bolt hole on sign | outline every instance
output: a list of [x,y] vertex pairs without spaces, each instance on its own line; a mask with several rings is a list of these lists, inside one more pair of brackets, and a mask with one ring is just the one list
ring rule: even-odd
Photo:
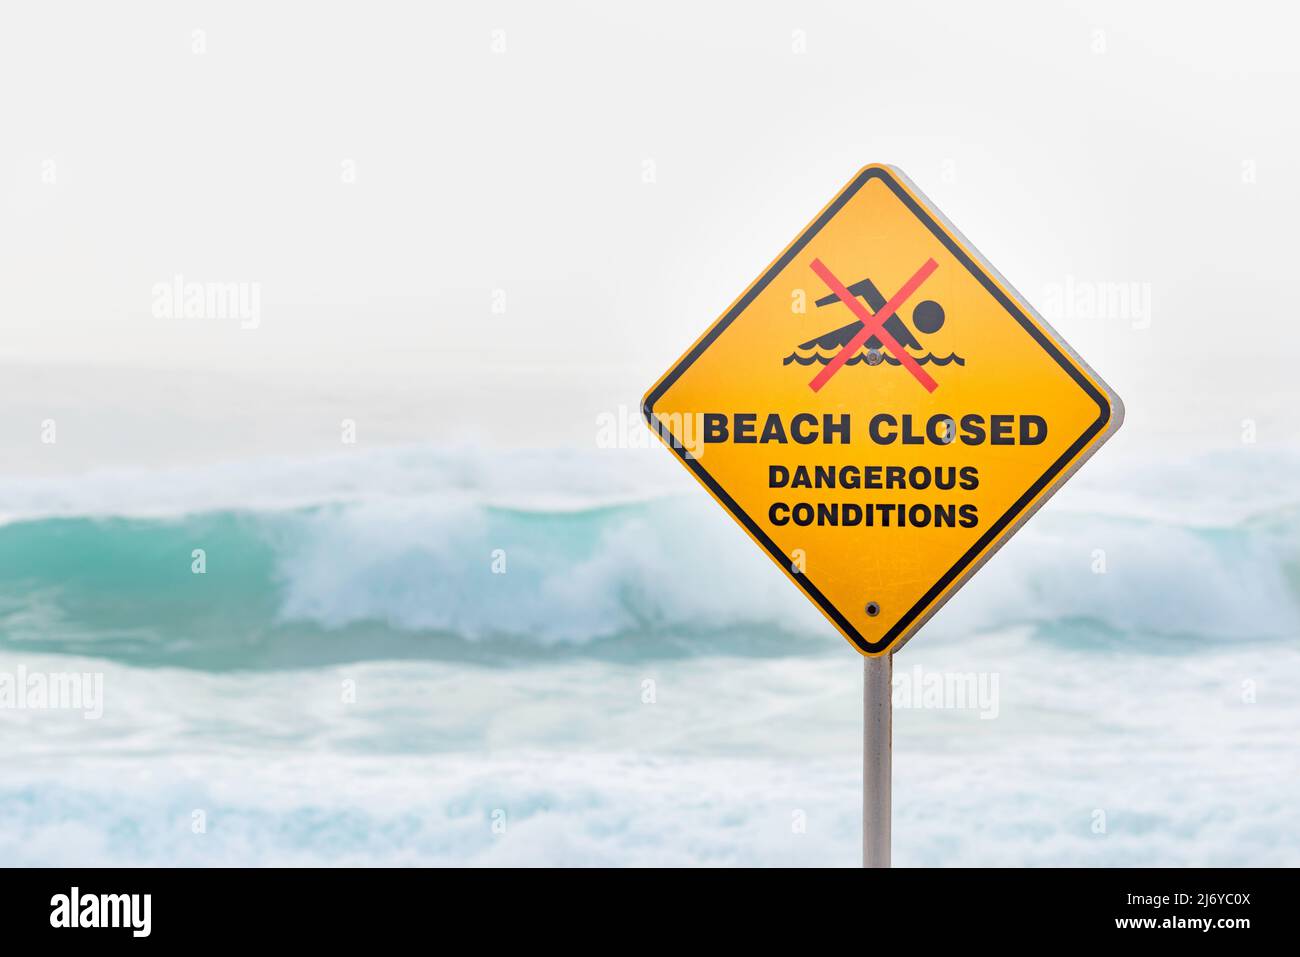
[[1124,407],[1118,397],[896,167],[874,164],[860,171],[650,389],[642,404],[649,427],[860,653],[871,658],[900,648],[1122,423]]

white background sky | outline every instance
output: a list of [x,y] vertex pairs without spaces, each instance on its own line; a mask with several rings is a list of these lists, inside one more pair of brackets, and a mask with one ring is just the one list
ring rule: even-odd
[[[1300,209],[1296,15],[1277,4],[655,3],[610,10],[606,4],[170,3],[5,5],[0,29],[0,396],[11,411],[0,433],[8,448],[30,441],[36,418],[109,408],[149,419],[167,434],[227,426],[243,437],[233,451],[253,453],[337,434],[337,409],[361,408],[384,441],[470,433],[501,441],[591,442],[596,413],[629,405],[863,164],[897,163],[1032,303],[1064,281],[1150,284],[1151,327],[1136,330],[1130,317],[1054,319],[1056,327],[1126,400],[1130,420],[1117,442],[1138,449],[1177,435],[1209,444],[1237,443],[1243,418],[1258,419],[1261,443],[1291,440],[1298,346],[1295,218]],[[261,326],[154,318],[151,288],[178,273],[191,280],[261,282]],[[492,289],[506,290],[506,314],[492,314]],[[493,52],[493,30],[504,31],[505,53]],[[356,182],[343,183],[343,162],[355,163]]]

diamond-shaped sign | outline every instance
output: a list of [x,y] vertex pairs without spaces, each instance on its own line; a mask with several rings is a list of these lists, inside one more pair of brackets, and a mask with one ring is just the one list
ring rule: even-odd
[[1119,426],[1124,410],[1117,397],[896,168],[874,165],[863,169],[650,390],[642,403],[647,422],[712,494],[862,654],[875,657],[898,649]]

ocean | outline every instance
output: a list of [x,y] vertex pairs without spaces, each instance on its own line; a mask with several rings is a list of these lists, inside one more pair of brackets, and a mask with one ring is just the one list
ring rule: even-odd
[[[0,480],[0,674],[100,676],[103,712],[10,704],[0,711],[0,862],[17,865],[857,865],[860,855],[862,660],[662,449],[510,450],[441,445]],[[1294,733],[1300,710],[1300,454],[1248,447],[1143,463],[1098,455],[895,658],[894,861],[897,865],[1294,865],[1300,862],[1300,753]],[[965,701],[931,688],[954,676],[979,693]]]

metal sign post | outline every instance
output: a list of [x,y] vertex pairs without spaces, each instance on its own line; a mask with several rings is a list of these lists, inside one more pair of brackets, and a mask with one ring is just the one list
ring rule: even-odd
[[1124,408],[1119,398],[899,170],[880,163],[863,168],[645,394],[641,410],[653,432],[865,659],[863,862],[868,868],[891,866],[892,657],[1120,426]]
[[891,866],[892,724],[892,653],[880,656],[864,658],[864,737],[863,760],[863,868],[887,868]]

